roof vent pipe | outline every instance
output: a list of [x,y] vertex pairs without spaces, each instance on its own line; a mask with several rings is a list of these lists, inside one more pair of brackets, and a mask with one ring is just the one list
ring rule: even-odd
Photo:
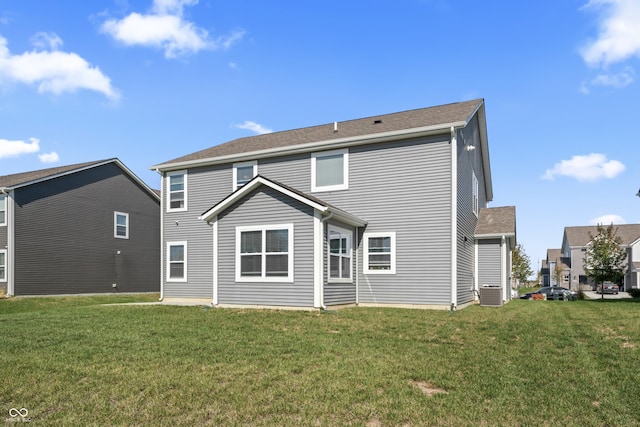
[[333,131],[334,133],[338,131],[338,122],[336,122],[338,121],[334,122],[334,129]]

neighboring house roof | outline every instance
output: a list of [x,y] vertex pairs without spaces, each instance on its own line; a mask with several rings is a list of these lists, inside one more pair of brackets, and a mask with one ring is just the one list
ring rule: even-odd
[[[574,226],[570,227],[565,227],[565,239],[570,248],[581,247],[586,247],[591,240],[590,234],[594,237],[597,233],[597,226]],[[640,237],[640,224],[625,224],[617,225],[613,225],[616,235],[622,239],[622,245],[627,246],[637,241]]]
[[290,187],[272,180],[260,175],[256,175],[253,179],[202,214],[199,218],[205,221],[210,221],[216,216],[227,209],[243,197],[260,186],[266,186],[295,199],[318,210],[323,214],[330,215],[335,219],[354,226],[365,226],[367,222],[347,212],[329,204],[317,198],[299,191]]
[[556,266],[565,269],[570,269],[570,259],[562,256],[562,249],[547,249],[547,259],[549,263],[554,262]]
[[119,167],[151,195],[158,200],[160,200],[159,193],[149,187],[120,161],[116,158],[75,164],[32,171],[8,175],[0,176],[0,191],[7,191],[63,176],[111,163],[113,163]]
[[380,142],[432,134],[439,134],[467,126],[475,114],[479,113],[479,127],[488,200],[493,198],[488,151],[484,103],[482,99],[468,101],[364,118],[241,138],[224,143],[156,165],[150,168],[166,171],[191,167],[250,160],[280,155],[331,149],[352,146],[365,143]]
[[474,235],[475,238],[487,238],[506,237],[511,239],[514,246],[516,243],[516,215],[515,206],[506,206],[504,207],[481,208],[479,212],[478,219]]

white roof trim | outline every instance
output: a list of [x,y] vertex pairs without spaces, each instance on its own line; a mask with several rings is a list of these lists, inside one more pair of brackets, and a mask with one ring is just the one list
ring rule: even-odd
[[320,147],[324,150],[334,149],[390,141],[403,138],[433,135],[443,133],[449,134],[451,127],[456,128],[465,127],[469,121],[458,121],[456,122],[385,132],[331,140],[327,140],[291,145],[263,150],[254,151],[187,161],[181,162],[160,164],[150,167],[151,170],[166,171],[198,166],[204,166],[264,158],[280,155],[296,154],[315,151]]
[[110,163],[114,163],[118,166],[128,175],[132,178],[150,194],[160,202],[160,196],[143,181],[138,177],[118,159],[116,158],[95,163],[55,174],[25,182],[16,185],[0,188],[1,193],[7,190],[12,190],[46,181],[68,175],[105,165]]
[[318,203],[263,177],[259,175],[252,180],[201,215],[198,219],[209,222],[214,218],[227,209],[245,195],[262,185],[267,186],[317,210],[322,214],[326,214],[333,213],[333,217],[350,225],[359,226],[365,226],[366,222],[344,211],[324,205]]

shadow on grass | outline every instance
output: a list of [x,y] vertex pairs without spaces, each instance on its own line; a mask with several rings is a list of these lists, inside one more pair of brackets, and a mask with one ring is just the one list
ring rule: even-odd
[[591,299],[584,299],[583,301],[587,302],[596,303],[604,303],[627,304],[635,304],[640,303],[640,298],[607,298],[606,296],[603,298],[600,297]]

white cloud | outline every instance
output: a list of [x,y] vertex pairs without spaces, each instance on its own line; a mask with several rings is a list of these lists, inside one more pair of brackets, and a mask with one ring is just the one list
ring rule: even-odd
[[45,153],[41,154],[38,156],[41,162],[46,163],[54,163],[59,161],[59,156],[56,152],[53,152],[49,153]]
[[38,48],[45,49],[56,50],[64,44],[62,40],[56,33],[51,33],[39,32],[32,37],[31,41],[34,46]]
[[627,66],[623,71],[618,73],[600,74],[590,80],[583,81],[580,87],[579,91],[586,95],[590,93],[590,87],[595,86],[611,87],[613,88],[620,89],[630,85],[634,82],[634,78],[635,74],[634,70]]
[[584,10],[595,9],[602,13],[599,17],[599,33],[597,38],[582,48],[580,53],[587,64],[593,67],[606,66],[629,59],[634,56],[640,57],[640,3],[636,0],[591,0],[584,6]]
[[[57,95],[67,92],[74,92],[80,89],[91,90],[101,93],[111,99],[116,100],[120,97],[116,90],[112,87],[110,79],[101,72],[98,67],[91,66],[85,59],[74,53],[63,52],[56,50],[35,50],[19,54],[13,54],[9,51],[7,40],[0,35],[0,84],[15,83],[30,84],[37,84],[39,94],[49,92]],[[62,45],[62,40],[55,34],[40,33],[34,38],[38,48],[43,48],[47,43],[49,48],[56,48]]]
[[24,141],[20,140],[13,140],[0,139],[0,159],[4,158],[13,157],[17,157],[24,154],[36,153],[40,150],[39,144],[39,140],[35,138],[29,138],[29,142]]
[[601,224],[599,225],[621,224],[626,224],[626,220],[620,216],[616,214],[606,214],[590,220],[591,225],[596,225]]
[[257,123],[252,121],[244,121],[243,123],[234,125],[235,128],[249,130],[258,134],[264,134],[271,133],[274,131]]
[[565,176],[572,177],[580,181],[595,181],[604,178],[614,178],[625,170],[625,165],[616,160],[608,160],[604,154],[592,153],[587,155],[578,155],[574,156],[569,160],[564,160],[555,164],[553,168],[546,171],[542,178],[551,180],[558,176]]
[[210,39],[208,31],[183,18],[183,7],[197,5],[198,0],[154,0],[149,14],[132,13],[120,20],[112,19],[105,21],[101,27],[101,31],[127,46],[139,45],[163,49],[165,57],[169,59],[207,49],[228,49],[245,35],[245,31],[237,31],[228,36],[215,39]]

